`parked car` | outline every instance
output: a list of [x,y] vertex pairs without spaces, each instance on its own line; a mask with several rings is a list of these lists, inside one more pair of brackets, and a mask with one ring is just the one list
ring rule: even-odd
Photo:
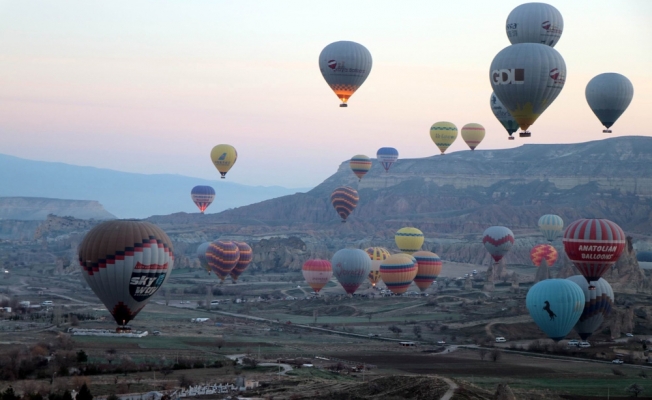
[[504,337],[496,337],[495,342],[498,343],[503,343],[507,341]]
[[41,304],[41,305],[46,307],[49,306],[53,306],[53,301],[43,301]]
[[443,340],[441,340],[436,343],[442,345],[445,344],[447,343]]
[[579,341],[574,339],[573,340],[569,340],[567,344],[569,346],[575,346],[575,347],[579,345]]
[[612,360],[612,363],[615,364],[623,364],[624,362],[623,360],[619,359],[616,359]]
[[635,336],[631,333],[626,333],[625,336],[628,337],[633,337]]
[[578,344],[578,347],[583,348],[587,348],[591,347],[591,344],[589,342],[583,341]]

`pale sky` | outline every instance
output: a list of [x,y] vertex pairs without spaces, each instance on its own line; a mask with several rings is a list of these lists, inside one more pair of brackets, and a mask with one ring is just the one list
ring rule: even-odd
[[[226,179],[240,184],[314,187],[336,171],[339,164],[359,152],[374,158],[378,147],[396,146],[401,158],[426,157],[440,153],[429,137],[429,126],[437,121],[451,121],[460,128],[468,122],[484,124],[488,134],[478,149],[510,148],[527,143],[574,143],[614,136],[652,135],[652,0],[592,0],[550,1],[564,16],[564,32],[556,48],[565,59],[568,75],[563,92],[530,129],[533,138],[511,141],[490,110],[489,66],[496,53],[510,44],[504,31],[508,12],[524,1],[338,1],[218,1],[182,0],[76,1],[0,0],[0,153],[42,161],[54,161],[141,173],[173,173],[216,180],[219,175],[208,158],[212,147],[223,142],[234,145],[240,157]],[[323,79],[318,68],[318,55],[327,44],[340,40],[356,41],[369,49],[373,58],[372,72],[344,110]],[[604,72],[618,72],[628,77],[635,87],[632,104],[607,135],[585,102],[584,89],[591,77]],[[468,150],[460,136],[447,152]]]

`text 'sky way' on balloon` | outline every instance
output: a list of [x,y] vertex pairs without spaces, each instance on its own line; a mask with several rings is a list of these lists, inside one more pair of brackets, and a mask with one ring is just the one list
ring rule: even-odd
[[227,173],[232,167],[235,163],[237,159],[237,153],[236,149],[232,146],[227,144],[220,144],[212,148],[211,155],[211,159],[213,164],[220,173],[223,180]]
[[333,273],[330,261],[319,259],[310,259],[303,264],[302,271],[305,280],[314,291],[318,293],[330,280],[333,274]]
[[568,257],[581,274],[587,279],[590,291],[595,288],[591,282],[597,281],[607,270],[613,266],[620,256],[625,246],[626,236],[620,227],[612,221],[604,219],[580,219],[570,224],[565,230],[563,239],[564,249]]
[[412,254],[417,262],[418,271],[414,279],[414,281],[417,286],[422,292],[428,289],[436,279],[441,272],[442,268],[442,262],[440,257],[435,253],[427,251],[419,251]]
[[632,101],[634,90],[633,86],[630,80],[621,74],[615,73],[603,73],[591,79],[584,90],[588,105],[605,128],[604,133],[611,133],[610,128],[624,112]]
[[395,235],[395,242],[400,251],[407,254],[411,254],[420,250],[424,242],[424,237],[423,233],[419,229],[412,227],[405,227],[398,230]]
[[174,262],[173,248],[169,237],[158,227],[148,222],[124,220],[102,222],[87,233],[79,246],[78,257],[84,279],[97,296],[107,308],[118,324],[124,326],[130,321],[143,309],[150,299],[166,281],[172,270]]
[[475,123],[470,123],[463,126],[461,130],[461,134],[462,138],[472,151],[481,143],[485,136],[485,129],[482,125]]
[[456,139],[458,135],[458,129],[453,123],[444,121],[440,121],[433,124],[430,129],[430,135],[432,140],[441,152],[442,156],[445,152]]
[[585,298],[583,291],[577,284],[565,279],[547,279],[539,282],[530,288],[526,296],[526,306],[534,321],[545,334],[555,341],[561,340],[568,334],[578,321],[584,308]]
[[393,163],[397,161],[399,154],[396,148],[389,147],[381,147],[377,152],[377,158],[387,173]]
[[502,103],[492,91],[490,99],[490,106],[492,111],[494,115],[505,129],[509,135],[508,140],[514,140],[513,133],[517,131],[519,127],[517,122],[514,119],[509,111]]
[[231,270],[230,275],[234,283],[236,282],[240,275],[244,272],[251,262],[253,258],[253,253],[252,249],[248,244],[244,242],[234,241],[237,246],[239,250],[239,258],[237,263],[235,267]]
[[357,91],[367,78],[372,68],[372,57],[369,51],[362,45],[355,42],[347,41],[339,41],[327,45],[322,51],[319,56],[319,68],[326,82],[341,101],[340,107],[347,107],[347,103],[350,97]]
[[589,290],[588,284],[582,275],[577,275],[566,278],[577,284],[582,290],[585,296],[585,301],[583,310],[578,322],[574,327],[581,339],[586,340],[592,334],[599,329],[612,310],[614,299],[614,294],[613,290],[608,282],[602,278],[595,282],[595,290]]
[[396,294],[400,294],[405,293],[417,274],[418,269],[414,258],[408,254],[401,253],[392,255],[387,259],[381,262],[380,269],[381,276],[383,281],[389,290]]
[[538,224],[540,230],[545,238],[550,242],[554,241],[557,236],[563,231],[564,224],[563,220],[560,216],[552,214],[547,214],[540,217]]
[[208,259],[206,257],[206,251],[207,251],[210,244],[210,242],[205,242],[201,244],[198,247],[196,251],[197,257],[200,262],[200,264],[210,275],[211,269],[208,263]]
[[209,246],[206,252],[206,258],[211,269],[218,277],[223,283],[225,279],[237,265],[240,255],[239,247],[235,242],[231,241],[214,240]]
[[537,119],[555,100],[563,88],[566,78],[566,65],[561,55],[551,47],[541,44],[525,43],[511,45],[500,51],[492,61],[489,72],[489,78],[493,91],[505,108],[507,108],[522,130],[521,137],[529,137],[527,130]]
[[515,240],[513,232],[509,229],[503,226],[493,226],[484,230],[482,242],[493,259],[497,263],[507,254],[512,247]]
[[348,294],[353,294],[368,276],[371,268],[371,260],[369,256],[364,250],[358,249],[342,249],[335,253],[331,260],[333,274]]
[[506,31],[508,38],[512,44],[525,43],[536,43],[554,47],[559,40],[563,31],[564,24],[562,15],[555,7],[544,3],[533,2],[519,5],[508,15],[506,23]]
[[346,186],[336,188],[331,195],[331,204],[342,219],[342,222],[346,222],[346,220],[356,207],[358,203],[359,199],[358,192],[354,189],[350,187]]
[[193,201],[199,209],[202,215],[206,209],[213,201],[215,197],[215,190],[209,186],[200,185],[194,187],[191,191],[191,197]]
[[545,260],[548,267],[550,267],[557,261],[558,257],[558,252],[552,245],[548,244],[538,244],[533,247],[530,252],[530,257],[533,263],[536,267],[540,267],[543,260]]
[[365,155],[359,154],[352,157],[349,163],[351,169],[356,176],[361,180],[363,176],[367,174],[367,172],[371,169],[372,163],[370,158]]
[[380,272],[380,264],[385,260],[391,256],[390,252],[386,249],[382,247],[370,247],[365,249],[365,251],[369,256],[372,262],[370,272],[368,278],[374,288],[381,279]]

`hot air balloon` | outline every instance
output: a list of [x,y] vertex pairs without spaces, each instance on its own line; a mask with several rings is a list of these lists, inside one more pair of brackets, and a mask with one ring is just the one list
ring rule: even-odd
[[575,328],[581,339],[585,340],[601,326],[610,313],[613,306],[614,297],[614,293],[608,282],[602,278],[595,282],[596,290],[589,290],[587,280],[581,275],[575,275],[566,279],[577,284],[582,290],[585,297],[585,301],[583,311]]
[[216,240],[211,243],[207,249],[206,256],[209,265],[211,269],[220,279],[222,283],[237,264],[240,256],[240,252],[238,246],[235,242],[229,241]]
[[369,51],[363,45],[350,41],[340,41],[329,44],[324,48],[319,56],[319,67],[323,76],[327,83],[341,101],[340,107],[347,107],[347,101],[353,94],[364,82],[370,73],[372,66],[372,57]]
[[652,269],[652,252],[648,251],[643,251],[641,252],[637,252],[636,257],[640,268],[645,269],[645,270]]
[[427,251],[419,251],[412,254],[417,261],[418,271],[414,281],[417,286],[422,292],[428,289],[436,279],[441,272],[442,266],[442,262],[440,258],[437,254]]
[[193,201],[199,209],[202,215],[206,209],[213,201],[215,197],[215,192],[213,188],[209,186],[199,185],[201,186],[195,186],[191,191],[191,197]]
[[441,152],[441,155],[443,155],[450,145],[456,140],[458,133],[457,127],[452,123],[444,121],[440,121],[433,124],[430,129],[430,135],[433,142],[434,142]]
[[304,278],[314,291],[318,293],[329,281],[333,274],[333,273],[330,261],[318,259],[312,259],[307,261],[303,264],[302,271]]
[[117,323],[122,326],[121,331],[128,330],[125,325],[134,318],[143,309],[150,299],[166,281],[172,271],[174,260],[172,245],[168,236],[158,227],[148,222],[121,220],[102,222],[87,233],[79,246],[78,257],[84,279],[112,315]]
[[514,119],[509,111],[503,105],[493,92],[492,93],[490,99],[490,104],[492,111],[494,115],[503,126],[506,130],[509,136],[508,140],[514,140],[513,133],[517,131],[519,127],[517,122]]
[[365,155],[359,154],[351,158],[350,163],[350,167],[355,175],[361,180],[364,175],[371,169],[372,163],[370,158]]
[[509,15],[506,22],[506,32],[509,39],[512,44],[525,43],[532,43],[543,44],[552,47],[558,42],[563,31],[563,19],[561,13],[554,7],[548,4],[542,3],[526,3],[516,7]]
[[552,246],[548,244],[540,244],[533,247],[530,252],[530,256],[533,263],[536,267],[540,266],[542,261],[545,259],[548,267],[550,267],[557,261],[558,257],[558,253],[556,249]]
[[221,178],[224,179],[226,174],[232,167],[235,163],[237,159],[237,153],[236,149],[232,146],[227,144],[220,144],[212,148],[211,155],[211,159],[214,165],[221,175]]
[[387,173],[390,168],[392,164],[396,162],[398,158],[398,152],[395,148],[389,147],[381,147],[377,152],[377,158]]
[[390,257],[390,252],[386,249],[382,247],[370,247],[365,249],[365,251],[369,256],[372,262],[371,266],[371,270],[368,276],[368,279],[374,288],[381,278],[380,273],[380,264],[385,260]]
[[204,242],[197,247],[196,253],[202,267],[210,274],[211,270],[211,269],[208,263],[208,259],[206,257],[206,252],[210,244],[210,242]]
[[563,230],[564,224],[562,218],[557,215],[549,214],[541,216],[538,222],[539,229],[547,240],[551,243]]
[[570,224],[565,231],[563,239],[564,249],[567,255],[581,274],[586,278],[590,290],[596,289],[590,282],[597,281],[617,261],[625,246],[626,240],[625,234],[619,226],[613,222],[605,219],[580,219]]
[[602,133],[610,133],[613,132],[609,129],[624,112],[632,101],[634,89],[630,80],[621,74],[615,73],[603,73],[593,78],[587,85],[585,92],[586,99],[591,109],[606,129]]
[[482,125],[475,123],[470,123],[463,126],[461,132],[462,138],[472,151],[481,143],[485,136],[485,129]]
[[519,136],[529,138],[530,134],[527,130],[558,96],[564,85],[566,77],[566,65],[561,55],[551,47],[542,44],[526,43],[512,45],[500,51],[492,61],[489,73],[489,79],[495,94],[523,130]]
[[239,258],[237,263],[235,267],[231,270],[230,275],[234,284],[239,277],[246,269],[251,262],[253,258],[253,252],[251,247],[247,243],[243,242],[233,241],[237,246],[239,250]]
[[340,284],[348,294],[353,294],[368,276],[371,268],[371,260],[368,254],[364,251],[360,249],[342,249],[335,253],[331,261],[333,273]]
[[544,332],[552,339],[557,342],[566,336],[578,321],[583,310],[585,301],[584,293],[580,287],[572,282],[565,279],[547,279],[537,283],[529,289],[526,298],[526,306],[536,324]]
[[513,245],[515,240],[513,233],[510,229],[502,226],[492,226],[484,231],[482,240],[484,245],[496,263],[498,263],[509,251]]
[[358,192],[354,189],[350,187],[346,186],[336,188],[331,195],[331,204],[335,209],[342,219],[342,223],[346,222],[347,217],[351,214],[356,207],[358,203],[359,199]]
[[415,258],[407,254],[394,254],[380,264],[380,272],[383,281],[389,290],[396,294],[401,294],[407,291],[408,288],[417,274],[417,266],[415,262]]
[[413,227],[405,227],[398,230],[395,235],[395,242],[400,251],[404,253],[411,254],[417,251],[419,251],[424,242],[424,236],[422,232],[418,229]]

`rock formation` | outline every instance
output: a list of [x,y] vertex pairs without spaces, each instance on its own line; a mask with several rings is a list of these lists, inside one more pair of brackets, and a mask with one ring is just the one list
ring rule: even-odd
[[493,400],[516,400],[516,398],[513,392],[507,384],[501,383],[497,385],[497,389],[493,397]]
[[96,201],[78,200],[70,200],[32,197],[0,197],[0,219],[25,220],[44,220],[51,214],[61,216],[68,216],[81,219],[94,219],[103,220],[116,218],[114,215],[106,211],[100,203]]
[[628,236],[625,248],[619,259],[616,263],[613,268],[603,275],[603,278],[610,283],[614,291],[626,293],[636,293],[644,292],[649,293],[652,286],[651,280],[646,277],[645,273],[639,266],[636,257],[636,252],[633,247],[632,241],[632,237]]
[[549,270],[546,259],[542,259],[540,266],[537,269],[534,282],[536,283],[542,280],[550,279],[549,278]]
[[296,270],[301,270],[303,263],[311,256],[306,243],[297,237],[282,238],[278,237],[274,237],[269,239],[265,239],[252,243],[253,257],[251,268],[257,270],[266,271],[273,270],[277,271]]

